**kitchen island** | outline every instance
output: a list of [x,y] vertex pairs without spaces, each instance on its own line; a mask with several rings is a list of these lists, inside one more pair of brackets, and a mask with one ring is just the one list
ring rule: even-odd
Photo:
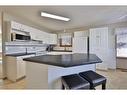
[[96,63],[100,63],[103,61],[94,54],[82,54],[77,53],[73,54],[57,55],[47,55],[37,56],[23,59],[26,61],[26,85],[27,89],[61,89],[61,76],[77,73],[84,71],[91,70],[95,71],[96,69]]

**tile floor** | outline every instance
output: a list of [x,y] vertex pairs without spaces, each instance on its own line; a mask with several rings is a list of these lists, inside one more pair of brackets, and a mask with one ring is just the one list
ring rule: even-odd
[[0,80],[0,89],[25,89],[25,79],[23,79],[19,81],[14,83],[6,79],[7,80]]
[[[127,89],[127,72],[125,71],[120,70],[118,69],[119,70],[115,70],[101,71],[97,70],[97,74],[98,73],[105,76],[107,79],[107,89]],[[25,89],[25,78],[21,80],[19,80],[19,81],[14,83],[6,79],[7,80],[2,80],[1,78],[0,83],[0,89]],[[101,86],[97,86],[99,87],[96,87],[96,89],[101,89]]]
[[[118,70],[114,70],[102,71],[97,70],[97,74],[98,73],[106,77],[107,79],[107,87],[106,85],[107,89],[127,89],[127,70],[116,69]],[[96,88],[99,89],[100,89],[100,85],[99,87]]]

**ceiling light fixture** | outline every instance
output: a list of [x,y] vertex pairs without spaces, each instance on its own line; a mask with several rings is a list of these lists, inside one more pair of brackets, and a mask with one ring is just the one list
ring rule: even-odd
[[51,18],[64,21],[69,21],[71,19],[66,17],[65,17],[52,14],[47,13],[45,12],[41,12],[41,16]]

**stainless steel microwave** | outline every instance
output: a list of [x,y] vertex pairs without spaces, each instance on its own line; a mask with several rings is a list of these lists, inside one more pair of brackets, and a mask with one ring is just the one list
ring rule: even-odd
[[31,39],[30,35],[26,35],[14,33],[11,33],[11,41],[20,41],[31,40]]

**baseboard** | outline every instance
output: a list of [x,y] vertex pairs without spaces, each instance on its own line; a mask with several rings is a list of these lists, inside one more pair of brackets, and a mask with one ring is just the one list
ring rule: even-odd
[[96,69],[98,71],[106,71],[108,70]]
[[8,78],[6,77],[2,78],[0,78],[4,80]]
[[27,77],[25,76],[22,77],[16,80],[17,81],[19,81]]
[[116,68],[122,70],[127,70],[127,69],[123,68]]

